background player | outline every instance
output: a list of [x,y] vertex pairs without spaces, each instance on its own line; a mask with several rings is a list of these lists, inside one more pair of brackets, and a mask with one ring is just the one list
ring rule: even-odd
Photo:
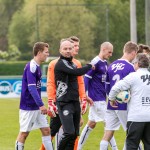
[[[91,70],[86,74],[85,75],[84,81],[85,81],[86,92],[87,92],[89,97],[94,101],[94,105],[90,107],[89,112],[88,120],[87,124],[82,131],[81,135],[79,139],[78,148],[78,150],[81,150],[88,137],[90,133],[95,127],[97,122],[104,121],[104,119],[106,108],[106,94],[105,89],[106,73],[108,65],[106,60],[110,58],[112,56],[113,50],[113,45],[109,42],[103,42],[100,47],[100,51],[99,55],[94,58],[91,62],[94,66],[95,64],[95,70]],[[116,147],[116,143],[114,138],[112,138],[111,144],[114,150]]]
[[150,104],[149,100],[150,98],[149,94],[150,88],[149,83],[150,85],[150,72],[148,71],[149,61],[150,63],[149,57],[144,54],[138,54],[135,59],[134,62],[134,67],[137,71],[133,73],[131,73],[122,80],[121,80],[114,85],[111,90],[109,94],[109,99],[111,100],[110,102],[113,107],[115,107],[115,97],[119,91],[130,90],[131,95],[131,99],[128,103],[128,120],[127,125],[128,131],[127,129],[126,145],[126,149],[129,150],[138,149],[139,144],[141,139],[142,141],[144,146],[144,150],[149,150],[150,148],[150,110],[149,108]]
[[34,57],[25,67],[22,80],[22,87],[20,103],[19,121],[20,123],[20,132],[17,138],[16,143],[16,150],[23,150],[25,141],[29,134],[31,130],[40,128],[42,135],[42,141],[46,149],[47,150],[51,150],[53,149],[51,141],[50,131],[48,123],[46,118],[47,110],[42,101],[41,96],[41,80],[42,72],[41,74],[40,64],[45,61],[49,54],[48,47],[50,46],[46,43],[42,42],[38,42],[34,44],[33,51]]
[[[106,85],[106,89],[107,95],[108,95],[111,89],[116,82],[122,79],[130,73],[135,71],[133,66],[131,63],[133,59],[134,59],[136,55],[138,50],[138,46],[136,43],[129,41],[124,45],[123,52],[123,56],[119,59],[113,62],[109,67],[107,73]],[[118,106],[117,108],[113,108],[110,104],[109,100],[108,102],[107,111],[106,110],[106,115],[105,120],[106,118],[106,123],[104,135],[102,140],[100,143],[100,150],[107,150],[108,148],[108,144],[110,140],[113,136],[114,135],[114,131],[119,129],[121,123],[122,125],[124,130],[126,131],[127,115],[127,104],[123,103],[124,104],[117,104]]]

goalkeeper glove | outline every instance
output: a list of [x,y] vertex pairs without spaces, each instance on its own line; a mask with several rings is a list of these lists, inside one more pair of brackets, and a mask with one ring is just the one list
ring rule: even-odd
[[47,112],[48,116],[52,117],[50,118],[56,117],[57,109],[57,108],[52,99],[51,99],[49,100],[48,101],[48,111]]
[[87,102],[86,98],[83,98],[81,102],[81,113],[82,115],[86,113],[87,109]]

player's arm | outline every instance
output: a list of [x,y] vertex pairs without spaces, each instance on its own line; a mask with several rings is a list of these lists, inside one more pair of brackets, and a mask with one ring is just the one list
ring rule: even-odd
[[[82,115],[86,113],[87,109],[87,102],[85,90],[84,81],[83,76],[79,76],[77,77],[78,83],[78,87],[80,88],[78,88],[80,100],[82,101],[80,101],[81,103],[81,113]],[[72,61],[77,65],[77,68],[81,68],[82,67],[81,63],[77,60],[76,61]]]
[[120,91],[129,90],[131,86],[131,84],[135,81],[133,81],[134,79],[133,75],[129,74],[129,75],[124,78],[124,79],[117,82],[111,89],[109,95],[109,99],[110,101],[114,101],[116,96]]
[[48,67],[47,78],[47,87],[48,103],[48,115],[51,117],[56,117],[56,115],[57,109],[55,104],[54,103],[56,100],[56,89],[55,80],[54,71],[55,65],[57,61],[58,60],[55,60],[51,61]]
[[31,70],[27,70],[27,75],[28,89],[35,102],[38,106],[41,111],[42,114],[46,114],[47,112],[47,111],[46,107],[45,107],[43,102],[37,90],[36,85],[36,79],[35,75],[36,77],[35,73],[37,68],[35,67],[37,66],[32,66],[31,64],[30,69]]
[[83,75],[94,66],[90,65],[92,64],[88,64],[81,68],[76,68],[76,69],[69,65],[63,61],[61,62],[63,63],[58,62],[60,63],[57,63],[56,71],[59,70],[57,71],[61,71],[65,73],[70,75],[79,76]]
[[47,78],[47,91],[48,99],[50,99],[54,100],[55,103],[56,99],[56,87],[55,83],[54,68],[57,61],[54,61],[54,60],[50,62],[48,67]]
[[90,81],[94,75],[96,71],[96,65],[94,70],[90,70],[85,74],[84,79],[85,88],[86,94],[87,98],[86,96],[88,103],[89,101],[90,105],[93,105],[93,101],[88,95],[88,91],[89,87],[88,89]]

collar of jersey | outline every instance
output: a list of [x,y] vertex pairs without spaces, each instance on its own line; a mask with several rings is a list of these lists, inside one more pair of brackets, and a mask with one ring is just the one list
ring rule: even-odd
[[68,61],[72,61],[72,58],[74,57],[67,58],[61,55],[60,54],[60,58],[63,59],[67,60]]

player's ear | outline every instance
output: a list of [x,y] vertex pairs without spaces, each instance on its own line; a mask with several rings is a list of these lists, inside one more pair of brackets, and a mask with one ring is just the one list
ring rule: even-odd
[[59,49],[59,53],[61,54],[61,49]]

